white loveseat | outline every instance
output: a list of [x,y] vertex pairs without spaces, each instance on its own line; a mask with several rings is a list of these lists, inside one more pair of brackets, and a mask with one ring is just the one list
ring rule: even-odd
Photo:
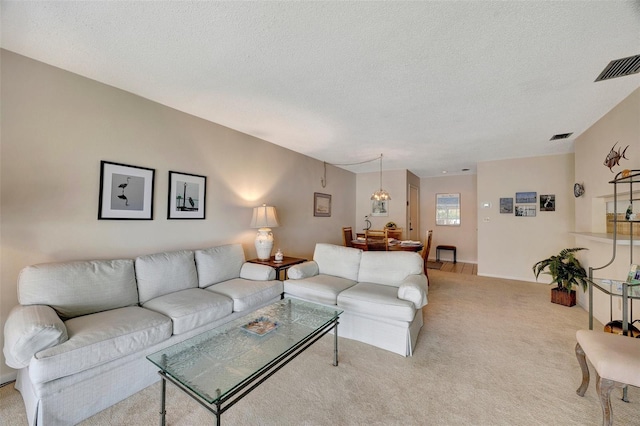
[[427,279],[423,271],[423,260],[418,253],[399,251],[367,251],[335,245],[318,243],[315,248],[313,260],[291,267],[288,272],[288,280],[284,282],[285,296],[338,307],[344,310],[339,322],[338,336],[357,340],[406,356],[411,356],[423,323],[422,309],[427,303]]
[[5,340],[4,353],[8,365],[19,370],[15,387],[22,393],[30,425],[72,425],[122,400],[159,380],[157,369],[145,356],[243,315],[251,311],[280,299],[283,291],[283,282],[275,280],[275,270],[268,266],[246,263],[242,246],[235,244],[201,250],[168,252],[120,260],[83,261],[33,265],[22,269],[18,282],[19,305],[11,311],[5,326]]

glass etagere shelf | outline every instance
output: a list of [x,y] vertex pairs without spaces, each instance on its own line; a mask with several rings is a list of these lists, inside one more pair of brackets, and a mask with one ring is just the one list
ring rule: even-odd
[[629,311],[629,300],[640,299],[640,283],[631,283],[623,281],[603,278],[588,278],[589,286],[589,329],[593,329],[593,287],[610,296],[610,312],[612,313],[613,296],[622,298],[622,317],[623,333],[626,335],[629,329],[630,318]]
[[623,281],[601,278],[592,278],[591,281],[593,285],[603,292],[609,295],[618,296],[623,296],[623,292],[625,285],[628,289],[627,296],[630,299],[640,299],[640,283],[628,283]]

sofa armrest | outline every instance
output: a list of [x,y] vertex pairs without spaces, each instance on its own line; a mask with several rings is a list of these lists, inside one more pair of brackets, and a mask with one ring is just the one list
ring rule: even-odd
[[420,309],[427,304],[427,280],[425,275],[412,274],[405,278],[400,285],[398,289],[398,298],[404,300],[414,303],[416,309]]
[[319,274],[319,269],[318,264],[314,261],[307,261],[302,263],[295,265],[289,268],[287,273],[288,279],[296,280],[297,279],[302,279],[314,276]]
[[29,305],[25,306],[19,305],[12,309],[5,324],[4,333],[5,338],[3,352],[8,366],[16,369],[20,369],[28,366],[33,356],[42,350],[55,346],[68,340],[66,327],[53,308],[45,305]]
[[275,279],[276,277],[275,269],[270,266],[245,262],[242,266],[240,272],[240,278],[256,281],[270,281]]

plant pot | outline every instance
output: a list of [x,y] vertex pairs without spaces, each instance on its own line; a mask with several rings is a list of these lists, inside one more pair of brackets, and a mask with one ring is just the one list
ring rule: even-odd
[[576,305],[576,292],[573,290],[567,292],[557,287],[551,290],[551,302],[554,303],[559,304],[570,307]]

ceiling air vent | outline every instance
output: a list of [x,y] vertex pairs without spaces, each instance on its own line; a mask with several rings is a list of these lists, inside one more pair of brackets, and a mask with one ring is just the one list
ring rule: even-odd
[[640,72],[640,55],[637,55],[629,57],[611,61],[600,74],[596,79],[595,82],[634,74]]
[[571,133],[557,134],[552,136],[551,141],[558,140],[566,139],[570,137],[573,133],[574,132],[569,132]]

